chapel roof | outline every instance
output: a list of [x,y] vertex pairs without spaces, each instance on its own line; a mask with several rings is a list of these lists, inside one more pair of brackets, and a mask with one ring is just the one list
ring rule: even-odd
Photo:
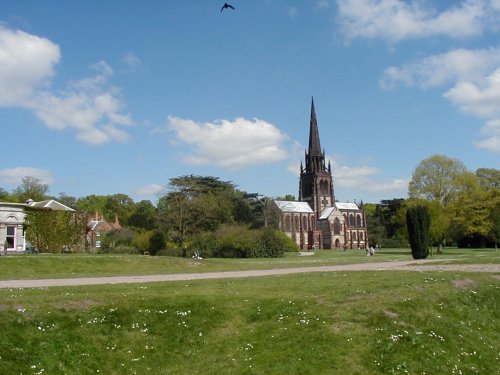
[[285,201],[274,201],[280,210],[284,212],[306,213],[314,213],[313,211],[307,202]]

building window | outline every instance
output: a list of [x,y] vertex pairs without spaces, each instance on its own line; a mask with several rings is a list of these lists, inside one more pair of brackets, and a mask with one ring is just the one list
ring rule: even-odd
[[357,227],[362,227],[362,222],[361,215],[358,214],[356,217],[356,223]]
[[15,248],[15,244],[16,228],[15,226],[7,226],[7,235],[6,237],[7,249],[13,249]]
[[294,221],[295,226],[295,230],[298,231],[299,229],[299,220],[298,216],[295,216]]
[[355,232],[353,232],[352,236],[353,234],[353,240],[356,241],[357,239],[357,233]]
[[291,230],[291,219],[289,215],[288,214],[285,218],[285,231],[286,231],[290,232]]
[[341,230],[341,227],[340,222],[338,218],[335,218],[334,221],[333,226],[333,230],[335,235],[339,235]]
[[305,216],[303,216],[302,219],[303,230],[307,230],[307,217]]
[[364,233],[362,232],[360,232],[359,235],[360,240],[364,240]]
[[350,227],[354,227],[355,225],[355,220],[354,215],[350,214],[352,215],[349,215],[349,225]]

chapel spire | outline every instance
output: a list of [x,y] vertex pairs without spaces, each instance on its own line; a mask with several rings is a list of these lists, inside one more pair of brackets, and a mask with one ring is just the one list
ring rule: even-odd
[[308,152],[310,156],[322,155],[317,122],[313,96],[312,98],[311,105],[310,130],[309,137],[309,145]]

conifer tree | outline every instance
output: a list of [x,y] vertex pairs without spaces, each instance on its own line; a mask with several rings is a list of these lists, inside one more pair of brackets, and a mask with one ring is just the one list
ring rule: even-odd
[[413,259],[425,259],[428,255],[429,234],[430,222],[430,216],[427,207],[422,205],[416,205],[418,206],[409,207],[406,214],[406,220],[410,245],[412,253]]

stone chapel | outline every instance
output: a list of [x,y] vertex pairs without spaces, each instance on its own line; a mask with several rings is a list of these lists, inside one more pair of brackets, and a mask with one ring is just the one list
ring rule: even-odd
[[312,98],[311,105],[309,140],[308,149],[305,153],[305,165],[300,165],[299,201],[274,201],[279,213],[279,227],[303,249],[364,249],[368,247],[368,235],[363,203],[336,202],[335,198],[331,164],[326,164],[324,151],[321,147],[314,103]]

